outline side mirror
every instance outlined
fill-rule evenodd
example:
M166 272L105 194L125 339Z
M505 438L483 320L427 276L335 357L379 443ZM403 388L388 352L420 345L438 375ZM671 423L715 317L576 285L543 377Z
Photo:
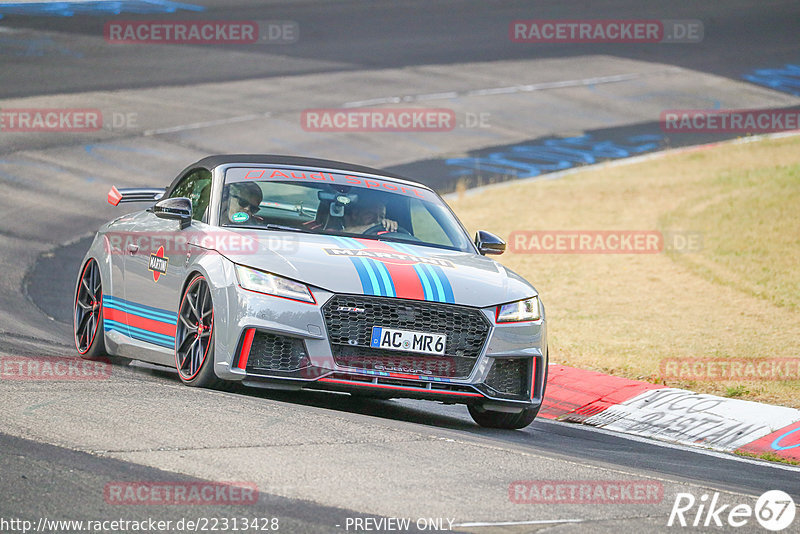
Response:
M506 248L506 243L500 238L492 233L480 230L476 233L475 240L475 244L478 250L481 255L499 255L504 253Z
M181 229L184 229L191 224L192 216L192 203L189 198L181 197L169 198L161 200L154 205L152 209L155 215L160 218L179 221Z

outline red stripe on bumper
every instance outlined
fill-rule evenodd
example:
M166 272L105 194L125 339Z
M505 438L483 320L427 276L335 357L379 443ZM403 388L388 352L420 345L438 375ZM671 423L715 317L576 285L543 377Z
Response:
M246 332L239 357L237 367L243 370L246 370L247 364L248 359L252 344L255 332L255 329L251 328L246 331Z
M396 373L390 373L392 372L388 373L390 377L401 378L420 380L420 376L419 375L415 375Z

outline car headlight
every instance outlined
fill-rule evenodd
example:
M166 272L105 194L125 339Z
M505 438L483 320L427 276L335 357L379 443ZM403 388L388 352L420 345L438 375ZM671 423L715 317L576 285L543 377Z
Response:
M310 291L306 285L280 276L235 264L236 275L240 286L245 289L270 295L306 302L316 303Z
M497 306L496 319L497 323L511 322L534 321L541 319L538 296L527 299Z

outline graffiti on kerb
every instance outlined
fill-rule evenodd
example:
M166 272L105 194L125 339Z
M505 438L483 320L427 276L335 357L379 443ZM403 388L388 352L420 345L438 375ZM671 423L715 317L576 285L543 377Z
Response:
M575 166L591 164L606 160L623 158L658 149L661 145L664 138L660 135L646 134L627 137L621 142L594 139L591 134L581 136L557 139L549 139L538 143L517 145L501 151L492 152L475 157L445 159L445 163L450 169L448 174L453 177L485 173L489 174L512 175L520 178L537 176L544 173L568 169Z
M742 76L745 80L777 90L795 95L800 97L800 65L787 64L783 68L767 69L756 69L753 73Z
M200 11L206 10L203 6L165 0L95 0L97 1L35 2L12 2L0 4L0 18L6 15L37 16L51 16L70 17L76 15L116 15L124 13L139 14L164 13L173 13L179 10Z

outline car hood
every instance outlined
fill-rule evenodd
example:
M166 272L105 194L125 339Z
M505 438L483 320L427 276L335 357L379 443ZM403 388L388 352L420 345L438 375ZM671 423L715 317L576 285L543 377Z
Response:
M265 230L227 229L221 229L232 236L228 243L239 242L240 246L217 247L219 252L235 263L291 278L335 293L362 294L445 302L480 307L485 307L530 297L536 294L534 287L517 274L489 258L476 254L411 244L355 238Z

